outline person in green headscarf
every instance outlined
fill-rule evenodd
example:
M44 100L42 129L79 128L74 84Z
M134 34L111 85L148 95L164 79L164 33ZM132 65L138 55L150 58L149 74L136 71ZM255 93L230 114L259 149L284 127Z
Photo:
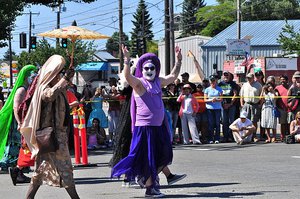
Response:
M3 107L0 111L0 155L0 164L1 170L7 170L11 166L15 166L17 161L19 152L21 136L17 129L18 129L18 125L16 121L13 116L14 110L13 111L14 102L14 98L17 91L20 87L28 87L30 82L29 83L28 78L31 74L31 72L37 69L34 65L25 65L20 71L16 82L12 90Z

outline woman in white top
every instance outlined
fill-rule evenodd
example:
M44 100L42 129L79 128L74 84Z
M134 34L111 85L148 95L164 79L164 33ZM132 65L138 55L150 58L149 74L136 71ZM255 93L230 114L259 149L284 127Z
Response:
M300 111L299 111L296 113L295 120L293 120L290 124L290 133L291 135L295 135L295 142L300 142Z

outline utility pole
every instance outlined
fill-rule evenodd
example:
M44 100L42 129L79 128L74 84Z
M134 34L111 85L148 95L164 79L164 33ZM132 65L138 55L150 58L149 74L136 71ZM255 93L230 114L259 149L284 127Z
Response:
M32 21L32 13L30 10L29 15L29 42L31 41L31 35ZM29 45L28 52L30 53L31 52L31 48L30 43Z
M12 48L11 39L12 35L11 33L12 29L13 28L9 27L9 57L10 73L10 88L12 88L13 84L13 80L12 65Z
M165 75L168 75L170 72L170 25L169 4L169 0L165 0Z
M170 54L171 52L170 57L170 68L173 68L175 64L175 43L174 26L174 8L173 10L174 5L173 0L170 0Z
M241 37L241 7L240 0L237 0L237 39L240 39Z
M120 68L120 73L123 68L124 62L124 56L122 50L123 34L123 9L122 0L119 0L119 52Z
M32 15L38 15L41 13L37 12L39 13L34 13L30 11L29 13L22 13L24 14L28 14L29 16L29 37L28 41L30 42L31 41L32 29ZM28 51L30 54L31 51L30 44L28 45L29 47Z
M62 1L58 0L58 4L57 19L57 29L61 28L60 27L60 20L61 6L61 2ZM56 41L56 47L58 48L60 46L59 42L59 38L57 38Z

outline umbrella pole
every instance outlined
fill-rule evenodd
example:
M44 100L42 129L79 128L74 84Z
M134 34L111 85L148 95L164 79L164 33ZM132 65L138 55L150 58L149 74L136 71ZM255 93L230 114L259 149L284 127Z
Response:
M74 68L74 64L73 66L74 62L74 57L75 43L76 40L72 40L72 46L71 44L72 48L71 53L70 68Z

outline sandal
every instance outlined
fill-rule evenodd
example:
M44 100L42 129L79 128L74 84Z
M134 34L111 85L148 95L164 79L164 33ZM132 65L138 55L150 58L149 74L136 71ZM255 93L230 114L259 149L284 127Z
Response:
M265 143L270 143L272 141L269 140L265 140Z
M271 142L274 143L276 143L276 138L271 138Z

